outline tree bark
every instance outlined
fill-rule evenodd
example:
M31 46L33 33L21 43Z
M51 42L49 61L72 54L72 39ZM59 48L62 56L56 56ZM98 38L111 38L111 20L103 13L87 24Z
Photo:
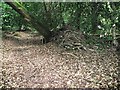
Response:
M52 22L51 13L51 4L53 3L47 2L43 2L44 6L45 14L45 16L47 20L48 24L47 24L49 29L52 29L50 27L52 26Z
M78 25L77 24L77 29L80 30L80 18L82 11L82 3L81 2L77 2L77 6L76 15L76 20L78 21L76 21Z
M6 4L7 4L12 7L15 11L19 13L24 19L25 20L33 26L40 34L44 36L45 42L48 42L50 39L52 35L51 36L51 31L45 26L41 23L37 21L34 17L28 14L26 8L22 6L19 2L13 2L13 0L4 0Z
M92 2L91 5L92 3L92 8L91 6L92 10L92 16L91 20L92 26L92 33L96 33L96 32L98 28L97 29L98 22L97 18L98 20L98 16L99 14L98 13L99 3Z

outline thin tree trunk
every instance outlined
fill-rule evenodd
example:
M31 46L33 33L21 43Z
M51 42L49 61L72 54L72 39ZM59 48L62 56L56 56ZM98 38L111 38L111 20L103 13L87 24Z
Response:
M98 3L92 2L92 8L91 6L92 10L92 17L91 21L92 25L92 33L96 33L97 29L98 22L97 18L98 20Z
M63 9L62 11L63 6L62 8L62 3L60 1L59 5L60 11L60 17L62 20L61 19L62 23L62 26L65 26L65 24L62 14Z
M82 3L78 2L77 4L76 17L77 17L76 20L78 21L76 21L78 25L77 26L78 31L80 28L80 18L82 10Z

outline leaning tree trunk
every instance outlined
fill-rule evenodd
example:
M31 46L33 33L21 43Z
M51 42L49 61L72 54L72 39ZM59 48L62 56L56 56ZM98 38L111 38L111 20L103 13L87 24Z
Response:
M19 2L12 2L15 0L4 0L5 2L6 3L10 6L24 18L24 20L25 20L33 26L40 34L44 36L45 40L45 42L48 42L50 40L51 36L51 31L41 23L37 21L34 17L30 15L26 12L26 8L22 6Z

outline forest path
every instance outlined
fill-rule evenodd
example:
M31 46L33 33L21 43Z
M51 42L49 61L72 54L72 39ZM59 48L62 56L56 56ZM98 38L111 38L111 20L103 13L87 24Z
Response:
M40 44L41 39L36 39L35 41L35 38L30 40L28 37L28 39L24 37L25 38L5 37L7 38L3 38L3 52L2 65L3 73L4 73L2 77L3 79L1 83L6 82L6 86L10 87L31 88L45 88L50 87L63 88L67 87L72 88L86 88L92 88L107 87L108 85L112 86L113 85L117 85L117 82L116 82L118 78L116 74L117 72L117 60L116 55L112 52L98 53L93 51L89 52L83 51L85 50L77 52L71 51L67 51L59 47L54 43L52 42L45 44Z

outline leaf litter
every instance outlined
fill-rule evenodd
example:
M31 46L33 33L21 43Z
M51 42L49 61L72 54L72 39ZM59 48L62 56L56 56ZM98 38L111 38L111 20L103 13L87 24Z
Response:
M52 87L59 88L107 88L111 87L113 88L117 88L119 78L118 75L119 71L118 70L118 63L119 59L115 52L110 48L106 48L103 52L98 52L92 45L93 49L88 46L83 45L83 41L85 41L85 37L79 32L75 31L71 31L67 30L67 31L62 32L56 37L56 41L52 41L46 44L41 44L41 39L37 36L36 38L31 35L24 33L24 39L23 37L19 35L19 38L15 38L18 36L7 36L3 38L3 46L2 65L2 73L1 77L0 86L25 88L54 88Z

